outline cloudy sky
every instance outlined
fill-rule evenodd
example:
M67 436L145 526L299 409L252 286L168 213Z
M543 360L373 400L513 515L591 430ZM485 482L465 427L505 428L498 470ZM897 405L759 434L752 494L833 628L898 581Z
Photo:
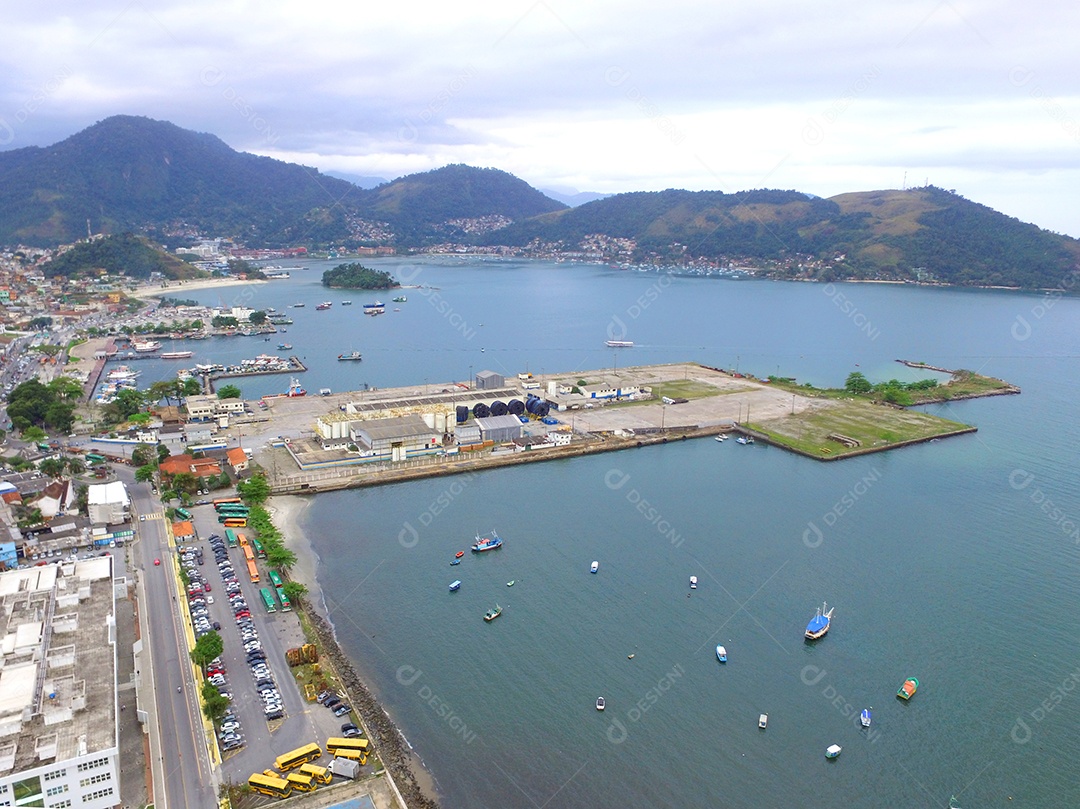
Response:
M1009 0L801 0L684 2L529 0L363 3L214 0L58 0L40 5L5 3L5 46L0 54L0 150L52 143L112 114L146 115L219 136L234 148L351 174L390 178L455 162L505 169L538 187L608 192L636 190L790 188L821 195L931 183L1045 228L1080 237L1076 203L1080 181L1080 61L1075 44L1080 5L1056 0L1031 5Z

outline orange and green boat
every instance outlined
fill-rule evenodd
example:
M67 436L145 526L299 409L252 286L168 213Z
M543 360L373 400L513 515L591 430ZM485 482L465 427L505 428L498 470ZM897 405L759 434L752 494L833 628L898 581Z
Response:
M906 679L900 689L898 690L897 695L900 699L908 700L914 695L919 685L918 679L914 677L911 677Z

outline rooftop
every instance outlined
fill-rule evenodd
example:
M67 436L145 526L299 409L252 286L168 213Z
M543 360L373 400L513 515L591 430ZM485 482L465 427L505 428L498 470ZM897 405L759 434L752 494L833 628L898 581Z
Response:
M88 489L88 505L104 505L114 503L128 504L128 497L126 489L122 481L115 481L108 483L90 485Z
M354 428L357 432L362 432L372 440L380 440L418 436L427 436L432 435L436 432L427 426L421 417L417 415L408 415L394 418L367 420L356 424Z

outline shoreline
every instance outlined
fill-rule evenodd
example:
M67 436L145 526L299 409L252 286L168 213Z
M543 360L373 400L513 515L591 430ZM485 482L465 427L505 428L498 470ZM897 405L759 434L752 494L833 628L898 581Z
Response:
M338 643L335 629L326 606L325 594L318 580L318 566L321 560L309 538L300 525L304 514L314 503L313 499L295 495L274 495L267 502L267 507L286 540L286 546L296 554L297 562L289 571L289 577L308 588L305 607L323 656L329 658L341 682L349 693L351 703L359 715L394 790L408 809L436 809L438 805L436 782L385 708L381 706L349 657Z
M221 287L228 287L248 285L261 285L269 282L257 279L231 279L227 278L215 279L206 279L175 280L167 282L167 286L145 286L128 293L128 297L140 299L180 295L184 291L196 291Z

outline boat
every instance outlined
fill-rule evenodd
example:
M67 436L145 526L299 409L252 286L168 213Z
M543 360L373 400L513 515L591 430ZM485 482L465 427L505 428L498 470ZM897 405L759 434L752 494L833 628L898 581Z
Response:
M606 703L605 698L601 696L597 698L595 705L597 711L602 711L606 708Z
M826 758L831 759L836 759L840 754L842 749L840 745L833 744L828 747L825 754Z
M897 697L908 701L915 693L919 685L918 679L914 677L910 677L906 679L897 693Z
M594 574L598 573L599 562L594 560L590 566L590 572Z
M748 445L754 443L754 438L751 436L744 436L740 436L736 439L737 443Z
M716 648L716 654L719 662L723 663L727 663L727 655L726 648L719 644Z
M323 302L315 306L316 311L327 310L332 307L332 302Z
M303 308L307 305L303 302L299 302L292 304L293 309L294 308Z
M478 533L476 536L476 543L471 546L472 552L481 552L499 548L504 544L493 529L490 536L481 537Z
M693 574L690 578L690 589L697 589L698 578Z
M758 725L759 729L766 729L767 727L768 718L767 714L763 713L759 715Z
M461 560L457 558L454 558L450 563L452 566L461 564Z
M363 309L365 315L376 315L385 313L385 305L381 302L377 302L372 304L364 304Z
M147 353L157 351L161 346L160 342L153 340L147 340L143 341L137 340L132 343L132 348L135 352L142 353Z
M829 631L832 615L835 608L829 609L826 602L823 607L818 609L816 614L807 625L805 632L805 638L808 640L815 640L821 638Z
M484 621L489 622L493 620L501 615L502 609L500 605L496 605L496 607L487 611L484 616Z
M404 296L400 296L392 299L392 302L398 303L407 301L407 298Z
M176 351L172 352L164 352L158 356L162 359L184 359L192 357L194 352L190 351Z
M350 300L345 300L341 301L341 306L350 306L352 305L352 301Z
M271 280L278 280L291 278L289 272L282 270L272 270L274 271L264 272L265 278Z
M863 709L860 716L860 720L862 727L869 728L871 724L872 718L871 709Z
M289 387L285 395L289 398L306 396L307 391L301 386L299 380L292 378Z
M608 347L623 347L628 348L634 346L634 341L616 340L607 340L605 344Z
M353 351L348 354L340 354L336 357L338 361L358 361L362 360L362 356L360 352L356 351Z
M720 434L716 436L715 435L714 440L718 442L723 442L727 440L727 435L725 434Z
M284 343L280 343L278 346L278 350L292 350L293 347L292 344Z
M506 586L511 587L516 583L516 580L512 580L508 582Z
M453 592L459 590L461 585L461 580L456 580L449 585L449 591Z
M459 551L455 554L455 558L462 558L464 555L464 551Z

